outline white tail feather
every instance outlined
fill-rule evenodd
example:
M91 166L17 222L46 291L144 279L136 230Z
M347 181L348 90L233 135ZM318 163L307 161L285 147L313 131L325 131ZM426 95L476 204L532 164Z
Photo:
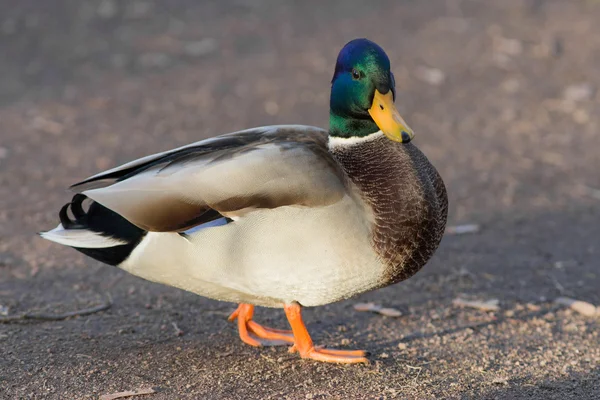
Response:
M127 244L126 241L104 236L96 232L84 229L66 229L60 224L51 231L39 233L43 238L63 245L82 248L104 248Z

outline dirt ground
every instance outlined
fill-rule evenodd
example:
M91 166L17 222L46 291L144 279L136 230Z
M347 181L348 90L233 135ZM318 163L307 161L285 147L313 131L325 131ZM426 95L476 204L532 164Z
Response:
M20 321L0 324L0 397L4 399L84 399L127 390L153 388L155 392L139 399L600 399L600 320L554 305L556 297L567 296L600 305L600 2L595 0L302 1L75 1L0 1L0 318L27 312L62 313L98 305L112 298L109 310L59 321ZM280 123L300 123L327 127L330 80L338 49L354 37L367 37L381 44L389 54L397 81L399 109L417 134L415 141L440 171L450 195L450 225L479 224L477 233L447 236L431 262L411 280L354 299L306 311L306 319L315 341L326 346L365 349L372 353L369 366L343 366L304 361L280 348L256 349L240 343L235 326L225 320L234 305L212 301L175 289L150 283L84 257L74 251L39 239L34 233L56 226L58 208L69 199L68 185L104 169L144 155L241 128ZM355 311L352 304L369 301L403 311L400 319ZM457 298L499 301L499 311L455 307L452 300ZM282 310L259 309L257 320L271 326L286 327Z

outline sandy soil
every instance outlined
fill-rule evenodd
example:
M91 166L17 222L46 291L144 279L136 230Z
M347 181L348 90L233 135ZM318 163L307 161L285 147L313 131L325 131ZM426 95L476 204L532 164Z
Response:
M0 318L26 312L60 313L99 305L109 296L114 304L106 311L60 321L22 321L0 324L0 398L10 399L83 399L126 390L153 387L156 393L138 398L157 399L600 399L600 318L584 316L553 304L562 295L600 305L600 23L600 2L592 0L420 1L232 1L228 2L162 1L0 1ZM241 343L226 317L234 306L144 281L36 237L34 232L56 226L58 208L69 199L68 185L95 172L144 155L240 128L284 122L327 126L329 85L337 51L348 40L364 35L387 49L397 80L400 110L418 135L415 142L441 171L450 192L450 225L479 224L478 233L446 236L433 260L411 280L347 301L306 311L306 320L317 342L342 348L364 348L372 353L370 366L338 366L300 360L282 348L255 349ZM370 301L404 312L400 319L354 311L353 303ZM452 300L459 298L500 301L497 312L455 307ZM260 309L256 318L267 325L286 326L282 311Z

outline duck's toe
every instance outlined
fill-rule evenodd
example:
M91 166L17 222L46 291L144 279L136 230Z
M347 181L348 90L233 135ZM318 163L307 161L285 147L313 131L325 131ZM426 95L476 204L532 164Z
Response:
M254 309L253 305L241 303L238 307L229 317L230 322L237 319L240 339L245 343L255 347L287 345L294 342L293 333L289 331L265 327L252 320Z
M360 350L345 350L329 349L314 347L303 350L304 351L299 351L295 345L288 350L291 352L299 352L301 357L305 359L312 359L317 361L339 363L369 363L368 359L366 358L367 352Z

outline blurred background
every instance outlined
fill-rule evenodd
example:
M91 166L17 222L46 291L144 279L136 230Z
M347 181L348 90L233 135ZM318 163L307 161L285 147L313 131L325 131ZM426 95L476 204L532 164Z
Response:
M0 1L0 317L35 310L56 313L97 305L110 293L114 305L106 312L63 321L0 323L0 398L83 398L144 387L158 388L149 398L525 398L597 398L600 388L599 317L555 305L560 296L600 305L600 0L479 0L301 1L247 0L225 1L92 0ZM371 367L350 368L301 362L281 349L256 350L240 343L234 326L224 320L232 305L210 301L175 289L152 284L35 237L35 232L56 226L58 209L71 197L65 189L75 181L126 161L226 132L262 125L289 123L327 127L330 80L339 48L355 37L366 37L380 44L389 55L397 85L397 106L416 134L415 141L441 173L449 189L451 230L431 263L409 281L350 300L306 312L316 340L328 346L364 347L373 353ZM355 311L351 305L360 301L393 307L404 313L400 319ZM286 326L279 310L260 310L257 319L271 325ZM471 299L497 305L490 309L459 307Z

